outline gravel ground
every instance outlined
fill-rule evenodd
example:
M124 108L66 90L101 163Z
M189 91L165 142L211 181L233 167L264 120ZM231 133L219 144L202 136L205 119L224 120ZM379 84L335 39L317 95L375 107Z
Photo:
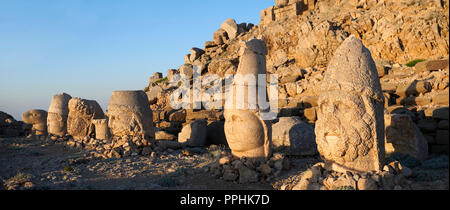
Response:
M207 166L215 161L214 156L207 150L203 148L190 148L182 150L168 150L160 153L154 152L148 156L138 156L123 158L99 159L91 158L87 153L50 140L44 140L25 138L0 138L0 180L3 180L6 189L15 190L40 190L44 189L55 190L177 190L181 189L190 190L280 190L291 189L299 180L301 173L321 160L317 157L309 157L299 158L289 157L290 169L282 172L278 177L273 180L249 184L240 184L236 182L227 182L208 173ZM449 189L448 174L448 167L428 170L431 175L429 179L411 182L411 189Z

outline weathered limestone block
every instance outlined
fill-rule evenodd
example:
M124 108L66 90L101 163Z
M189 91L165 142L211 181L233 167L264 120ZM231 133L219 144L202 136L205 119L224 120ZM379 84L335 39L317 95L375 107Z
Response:
M442 105L447 105L448 107L449 103L449 91L448 89L445 91L443 91L433 96L432 99L433 104Z
M148 98L149 104L151 104L152 105L157 103L158 101L158 95L159 97L161 92L162 94L163 90L162 87L158 86L154 86L149 88L149 91L146 92Z
M231 18L230 18L226 20L221 24L220 28L226 31L227 33L228 38L231 40L235 38L239 35L239 28L235 20Z
M248 90L252 86L258 91L258 86L264 86L261 88L266 89L266 84L260 84L256 81L246 83L242 80L248 75L254 76L256 80L259 74L266 74L266 66L265 57L267 50L264 41L257 39L253 39L247 42L242 42L241 48L239 54L241 55L240 62L236 76L242 76L241 79L235 77L232 87L233 91L229 92L226 96L232 107L227 106L224 112L225 122L224 128L228 144L232 151L232 154L237 157L258 158L269 158L271 155L272 144L271 121L262 119L260 115L263 109L257 104L253 107L249 106L251 100L258 103L258 97L263 97L267 100L267 95L256 91L250 94ZM237 90L243 91L244 95L241 106L237 104Z
M407 154L412 156L419 160L425 160L428 155L428 146L426 138L423 135L419 128L415 125L410 116L401 114L395 114L393 115L386 115L385 119L386 147L386 154L397 153L403 154Z
M317 145L315 141L315 137L314 128L310 125L302 121L301 121L300 117L296 116L294 117L283 117L279 118L279 122L273 124L272 129L272 137L273 147L274 151L284 152L285 154L290 155L304 156L313 155L317 154Z
M157 72L153 74L152 77L149 78L149 86L150 86L157 81L163 78L163 74L159 72Z
M287 6L289 3L290 5L290 0L275 0L275 5L277 8L281 8Z
M47 111L41 110L30 110L22 114L22 119L24 123L32 125L32 135L47 135L47 115L48 115Z
M379 171L382 169L385 150L384 145L384 99L376 67L370 52L362 43L359 39L352 35L343 42L341 46L337 49L334 56L330 62L319 90L318 112L318 119L315 130L318 150L326 164L326 168L337 171L358 171L362 172L375 171Z
M177 139L177 137L176 136L169 133L165 131L159 131L155 132L155 140L159 141L164 140L169 141L173 141Z
M213 35L213 42L217 44L217 45L221 45L225 43L228 39L228 37L227 32L223 29L218 29Z
M189 64L185 64L181 66L178 70L179 74L185 76L189 78L192 78L194 71L193 66Z
M274 6L272 6L268 8L263 10L260 12L261 18L261 22L264 24L271 23L269 22L275 21L274 8L275 10Z
M49 134L62 137L63 136L67 133L67 121L69 112L68 105L69 101L72 97L69 95L65 93L61 93L53 96L52 99L50 106L48 110L47 123L48 132Z
M142 91L116 91L112 93L108 107L108 111L107 115L109 119L108 125L112 136L115 138L121 138L126 136L135 137L147 140L154 139L155 135L155 131L153 125L153 114L148 101L147 95Z
M415 66L415 70L417 73L426 71L430 71L444 69L448 67L449 65L449 59L443 59L441 60L433 60L421 62L416 64Z
M96 119L92 121L94 122L93 123L95 128L95 138L97 139L104 140L108 140L110 137L108 125L108 120L106 119Z
M69 113L67 123L67 133L77 140L83 140L84 138L93 136L95 131L94 129L93 122L94 119L104 119L105 117L104 113L100 106L97 102L93 100L89 100L78 98L71 98L68 103Z
M178 71L175 69L172 69L168 70L167 74L167 78L169 83L171 82L174 75L178 74Z
M418 95L430 92L432 89L430 82L426 81L415 81L410 84L398 87L396 91L396 94L401 97L415 96L419 96Z
M185 143L190 146L204 146L206 145L207 125L207 121L205 120L197 120L184 126L181 132L178 136L178 142L183 143Z

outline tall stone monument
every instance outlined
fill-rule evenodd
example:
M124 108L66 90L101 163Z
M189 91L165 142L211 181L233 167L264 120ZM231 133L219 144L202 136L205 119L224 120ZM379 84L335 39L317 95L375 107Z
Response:
M266 92L262 93L258 91L258 86L263 86L262 88L266 89L266 82L262 83L258 83L258 74L266 74L266 62L265 55L267 55L267 49L264 41L259 39L251 39L253 40L241 43L240 56L240 63L231 87L232 90L226 93L226 97L227 103L231 103L231 105L226 105L224 113L225 121L225 126L224 126L226 138L233 155L237 157L257 158L257 159L270 157L272 146L271 122L263 120L259 114L263 111L258 102L258 97L263 97L266 101L267 97ZM243 94L238 94L238 91L242 91ZM252 88L254 91L247 91ZM251 79L246 81L246 77Z

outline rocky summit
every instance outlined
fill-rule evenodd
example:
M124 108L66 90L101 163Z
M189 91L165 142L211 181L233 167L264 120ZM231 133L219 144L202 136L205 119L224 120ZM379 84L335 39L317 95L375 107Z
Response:
M103 112L96 101L73 97L65 93L54 95L49 110L31 110L23 114L23 121L17 121L7 113L0 112L0 190L45 189L196 189L349 190L432 190L449 188L448 164L449 142L449 0L276 0L273 6L260 11L260 23L239 23L232 17L217 24L217 29L203 46L194 46L186 51L185 62L177 69L154 73L142 91L113 91L107 112ZM247 93L242 95L243 108L239 103L240 90ZM246 75L259 80L244 80Z

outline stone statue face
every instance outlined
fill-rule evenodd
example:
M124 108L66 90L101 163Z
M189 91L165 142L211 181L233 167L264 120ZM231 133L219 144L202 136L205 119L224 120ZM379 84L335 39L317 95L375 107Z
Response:
M131 136L138 136L146 138L144 139L154 138L153 117L152 111L150 108L146 94L142 91L117 91L112 93L110 103L108 106L108 114L109 119L108 126L112 135L116 137Z
M318 149L325 162L328 169L340 171L350 170L362 172L375 171L381 170L384 154L384 97L382 91L375 64L369 50L355 36L351 35L341 45L336 51L328 66L323 80L319 89L318 112L318 119L315 130Z
M47 112L42 110L32 110L25 112L22 117L25 124L40 124L45 123L46 125L47 117Z
M366 156L373 147L372 133L374 132L374 118L369 114L374 112L369 108L373 105L369 98L350 93L336 91L328 92L322 94L319 103L318 113L319 117L316 123L318 147L321 154L339 163L350 162L354 161L359 157Z

